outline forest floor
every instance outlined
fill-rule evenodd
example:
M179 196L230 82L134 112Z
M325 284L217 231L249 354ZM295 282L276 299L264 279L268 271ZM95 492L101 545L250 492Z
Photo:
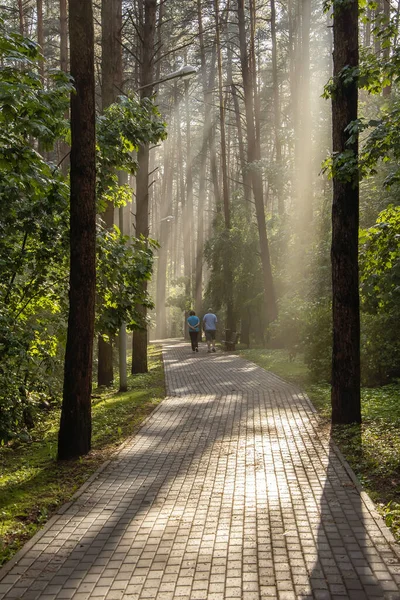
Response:
M375 503L379 511L397 539L400 540L400 383L374 388L362 388L362 416L363 422L361 426L347 425L332 427L333 438L365 489ZM251 349L238 351L241 356L295 384L305 391L320 414L329 427L331 414L330 395L330 385L313 383L301 356L297 356L295 360L290 361L286 350Z
M128 393L118 393L116 388L98 389L93 391L92 415L92 451L86 456L77 461L56 462L57 437L60 415L59 410L49 412L30 433L30 442L0 446L0 565L9 560L13 555L60 506L71 499L75 492L104 462L108 460L124 440L132 435L165 395L164 376L160 346L149 346L149 373L141 375L130 376L128 380Z

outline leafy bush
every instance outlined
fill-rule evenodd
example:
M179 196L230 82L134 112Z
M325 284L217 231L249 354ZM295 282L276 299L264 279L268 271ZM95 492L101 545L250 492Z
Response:
M33 425L42 407L48 407L60 396L62 383L62 366L67 322L69 251L69 185L57 166L45 160L38 150L51 150L55 143L68 134L68 124L65 117L73 87L68 75L60 72L50 72L45 88L38 72L39 51L35 43L19 35L4 32L0 21L0 321L0 441L7 441ZM150 277L155 243L151 241L129 240L117 231L107 232L100 229L98 233L98 250L97 325L102 333L115 334L123 320L132 329L140 326L137 303L152 305L140 284ZM148 99L140 104L136 98L123 97L98 120L97 177L97 200L100 207L107 201L122 203L131 192L126 186L118 186L116 169L135 172L136 162L133 151L141 141L157 141L165 136L165 127L153 103Z
M305 321L304 334L304 360L310 371L311 375L314 380L322 382L331 380L331 364L332 342L332 326L331 303L328 299L323 299L319 302L311 303L306 306L304 310Z
M303 343L303 335L305 324L306 315L303 301L298 295L286 296L279 301L278 319L271 324L271 334L270 345L274 347L283 347L287 349L291 360L295 358L298 353L302 351Z
M360 232L360 268L362 323L362 336L361 340L362 354L362 375L365 385L382 385L400 376L400 342L398 336L398 325L400 318L400 207L390 206L380 213L374 226Z

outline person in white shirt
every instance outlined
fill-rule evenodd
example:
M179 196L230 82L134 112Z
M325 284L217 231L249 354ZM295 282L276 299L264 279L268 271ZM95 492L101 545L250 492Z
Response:
M208 353L212 352L216 352L215 345L215 341L217 325L217 316L213 313L211 308L209 308L207 313L203 317L203 328L205 335L208 349Z

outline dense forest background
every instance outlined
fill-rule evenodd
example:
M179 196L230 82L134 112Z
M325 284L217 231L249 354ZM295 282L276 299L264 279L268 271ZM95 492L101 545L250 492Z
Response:
M211 305L224 329L241 332L241 344L286 348L289 358L301 353L317 381L330 381L332 344L331 235L332 173L339 170L344 178L351 177L352 155L331 156L332 36L332 8L310 0L264 1L225 0L165 1L147 0L105 0L94 4L96 103L97 234L96 347L97 382L107 386L115 379L116 350L119 343L119 377L123 379L125 331L133 332L132 372L146 371L147 326L152 339L183 336L186 311L193 307L199 315ZM31 427L39 410L60 404L68 315L69 232L69 98L75 84L69 75L68 9L66 0L3 0L0 9L0 375L0 438L5 441ZM360 226L361 372L363 383L371 387L393 381L400 376L399 311L400 280L399 141L399 6L382 0L360 5L359 24L360 62L342 78L357 79L359 90L358 119L352 122L350 134L360 136Z

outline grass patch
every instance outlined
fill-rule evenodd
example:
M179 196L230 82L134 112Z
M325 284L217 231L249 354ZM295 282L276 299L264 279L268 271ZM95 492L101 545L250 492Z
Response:
M12 556L49 518L55 510L70 499L73 494L104 461L110 458L118 446L136 431L142 422L165 396L163 367L160 347L149 346L149 373L129 377L128 383L129 391L120 394L115 389L95 390L92 408L92 451L86 456L76 461L56 462L57 439L60 411L52 411L31 433L31 443L17 444L0 447L0 565L9 560Z
M362 404L362 427L345 425L332 427L332 436L364 487L376 504L378 509L398 541L400 541L400 384L393 384L378 388L361 388ZM295 384L305 391L322 417L326 424L331 417L330 388L329 384L317 384L313 382L301 356L297 356L295 360L289 362L288 353L283 350L252 349L239 351L240 355L265 369L273 372L287 381Z

